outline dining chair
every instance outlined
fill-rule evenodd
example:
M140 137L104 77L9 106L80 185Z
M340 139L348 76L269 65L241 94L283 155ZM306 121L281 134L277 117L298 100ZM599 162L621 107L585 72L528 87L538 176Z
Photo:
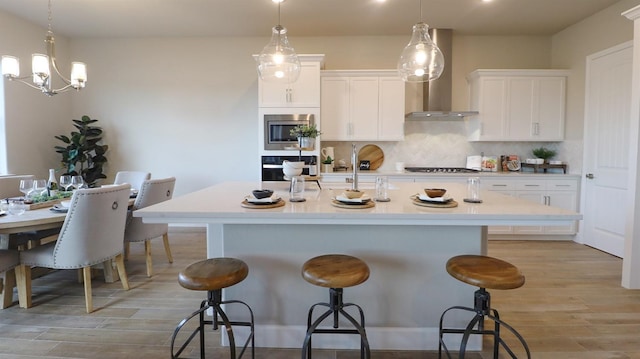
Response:
M139 171L118 171L115 177L114 184L122 184L126 183L130 184L132 189L136 190L140 190L142 185L145 180L149 180L151 178L151 174L147 172Z
M123 240L130 189L129 183L115 186L76 190L71 198L68 212L56 241L20 252L20 263L16 271L16 277L20 307L27 308L32 307L31 288L31 267L35 266L55 269L83 269L83 276L86 307L87 314L93 311L91 280L91 266L99 264L111 265L110 260L115 258L120 279L125 290L130 289L122 255L123 247Z
M162 237L167 258L170 264L173 260L168 239L168 224L155 224L143 223L141 218L132 216L133 211L143 208L171 199L176 181L175 176L170 178L146 180L143 183L139 191L132 208L129 212L128 215L124 238L125 242L125 258L128 258L129 250L129 244L132 242L140 242L144 241L145 247L146 264L148 277L153 276L151 249L151 245L150 240L158 237Z
M19 197L23 195L19 189L20 181L24 179L34 179L34 175L10 175L6 176L0 176L0 199L4 199L10 197Z
M17 251L13 250L0 250L0 273L2 273L2 280L0 283L0 291L2 294L2 309L9 307L13 302L13 288L15 285L15 267L19 265L19 255Z

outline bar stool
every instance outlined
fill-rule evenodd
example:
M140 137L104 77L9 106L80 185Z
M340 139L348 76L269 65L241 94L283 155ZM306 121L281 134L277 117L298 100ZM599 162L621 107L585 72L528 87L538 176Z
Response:
M501 327L508 329L520 342L526 351L527 358L531 358L529 348L523 337L508 324L499 319L498 311L490 307L490 294L485 288L503 290L520 288L526 280L517 267L505 261L492 257L476 255L461 255L449 259L446 265L447 272L453 277L468 284L479 287L474 296L474 307L453 306L445 310L440 318L439 333L439 358L441 358L443 347L448 359L452 358L443 340L443 334L463 334L459 354L460 359L464 358L468 340L471 334L490 335L494 336L493 358L498 359L500 345L504 348L512 358L517 358L512 350L500 336ZM473 318L464 329L448 328L443 328L443 320L446 313L456 309L476 313ZM494 321L494 330L485 329L485 318ZM473 328L477 325L477 329Z
M315 257L305 262L302 268L302 276L307 282L321 287L330 288L330 303L317 303L311 306L308 315L307 330L302 350L302 359L312 359L312 347L311 338L313 333L324 334L359 334L361 345L361 358L371 358L370 351L365 329L365 322L363 310L359 305L352 303L343 303L343 288L359 285L368 279L370 272L366 263L356 257L338 254L331 254ZM343 316L353 325L354 329L347 329L339 328L339 315ZM329 309L312 322L313 312L316 306L323 306ZM360 319L360 323L343 309L352 306L358 309ZM329 315L333 315L333 328L317 328Z
M255 358L254 327L254 319L252 309L245 303L238 300L222 300L222 289L232 286L244 280L248 274L248 266L241 260L233 258L213 258L193 263L179 273L178 281L182 287L192 290L207 291L207 299L201 302L200 309L183 319L176 328L171 340L171 359L177 358L198 333L200 338L200 357L204 359L205 351L204 344L205 324L213 325L213 330L217 330L219 325L224 325L229 339L230 355L232 359L241 358L251 341L251 358ZM230 321L220 305L240 304L248 309L250 316L250 322ZM184 325L195 316L199 316L199 325L190 335L186 341L177 352L173 351L176 337ZM237 358L235 341L232 325L250 327L250 333ZM212 320L204 320L204 313L210 308L214 311Z

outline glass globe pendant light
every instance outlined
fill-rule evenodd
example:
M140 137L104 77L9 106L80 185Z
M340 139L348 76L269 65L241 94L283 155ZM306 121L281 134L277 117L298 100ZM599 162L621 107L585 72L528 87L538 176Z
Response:
M444 69L444 57L441 51L431 39L428 32L429 26L421 21L413 26L413 32L409 44L405 46L398 61L397 69L402 79L406 82L426 82L439 78ZM420 1L420 13L422 13L422 4Z
M269 82L281 82L288 83L295 82L298 78L300 74L301 66L299 59L294 49L289 43L286 29L279 24L272 28L272 34L271 39L259 55L257 59L258 64L257 69L261 80ZM281 0L278 4L278 23L280 23L280 4Z

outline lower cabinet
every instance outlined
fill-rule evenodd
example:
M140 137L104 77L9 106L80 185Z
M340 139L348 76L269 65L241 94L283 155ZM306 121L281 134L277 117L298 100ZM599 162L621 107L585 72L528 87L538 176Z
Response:
M511 179L507 178L493 179L482 179L483 188L489 190L550 206L576 211L578 210L578 191L579 181L578 177L567 179L548 179L536 177L529 179ZM577 222L573 222L572 224L564 226L493 226L489 227L489 234L504 235L575 235L577 232Z

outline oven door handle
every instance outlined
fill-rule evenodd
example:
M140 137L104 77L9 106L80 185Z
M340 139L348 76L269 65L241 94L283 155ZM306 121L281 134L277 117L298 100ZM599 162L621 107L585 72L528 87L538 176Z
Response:
M283 168L283 165L269 164L264 164L263 163L262 168L267 169L279 169ZM302 167L305 168L310 168L310 165L306 164Z

